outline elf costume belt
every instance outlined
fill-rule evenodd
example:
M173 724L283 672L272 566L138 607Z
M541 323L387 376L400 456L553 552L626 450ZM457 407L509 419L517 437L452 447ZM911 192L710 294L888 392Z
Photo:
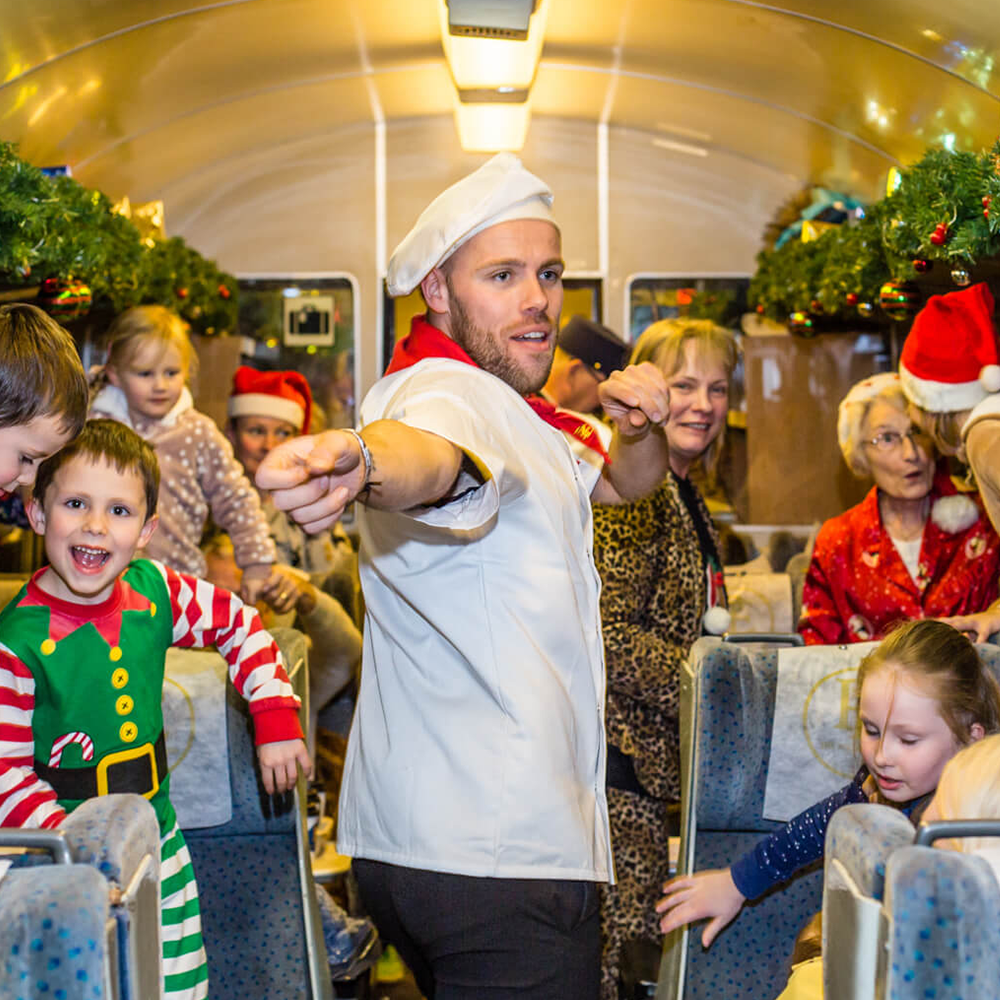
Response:
M105 755L95 766L70 768L52 767L38 759L34 759L34 768L39 778L51 785L60 800L80 800L113 793L134 793L150 798L155 794L168 771L164 735L162 731L156 741Z

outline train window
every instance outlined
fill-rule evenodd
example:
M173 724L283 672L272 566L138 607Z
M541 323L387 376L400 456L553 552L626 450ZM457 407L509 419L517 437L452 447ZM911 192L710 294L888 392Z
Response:
M305 376L311 388L316 408L311 430L354 425L356 416L356 321L358 296L356 279L346 274L318 275L245 275L240 277L239 329L243 362L261 370L296 370Z
M423 313L426 307L418 287L407 296L391 298L384 291L384 310L382 371L388 366L396 342L409 332L412 318ZM602 287L600 278L582 277L563 277L564 299L562 314L563 323L574 315L583 315L600 322L602 311Z
M733 329L738 329L741 315L746 311L749 276L730 275L722 276L674 276L643 275L631 277L627 285L627 326L632 342L652 323L663 319L681 317L706 318Z

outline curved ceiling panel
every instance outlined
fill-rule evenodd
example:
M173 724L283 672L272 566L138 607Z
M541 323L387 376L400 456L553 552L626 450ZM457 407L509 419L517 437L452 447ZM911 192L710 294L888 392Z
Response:
M676 0L666 8L652 0L641 0L628 7L628 14L616 27L608 13L606 31L618 30L620 50L613 54L608 47L560 45L555 25L544 53L545 64L565 64L581 59L593 67L614 68L623 74L646 75L703 88L714 88L830 125L900 160L918 159L928 144L950 135L957 148L976 148L992 140L999 103L993 95L904 51L817 20L792 16L774 9L722 0ZM618 105L611 118L621 117L623 109Z
M843 184L871 195L889 163L913 161L932 143L947 140L956 148L977 148L993 141L1000 102L994 64L1000 32L1000 5L958 0L939 11L939 0L789 0L780 6L739 0L609 0L600 5L551 0L546 44L533 95L535 115L599 121L647 132L658 157L701 156L676 147L691 144L785 176ZM455 97L440 45L437 0L234 0L197 4L182 0L33 0L30 6L7 4L0 10L0 136L20 141L23 155L37 163L70 162L82 180L116 194L149 197L207 169L233 170L255 151L276 149L383 115L388 120L450 114Z
M75 175L86 184L99 186L114 198L126 193L139 200L161 196L175 179L196 174L216 164L226 164L236 173L243 157L259 149L278 149L314 135L328 132L356 120L358 108L366 118L369 98L362 78L300 86L293 91L281 90L250 96L242 100L215 105L147 131L126 142L109 148L76 168Z
M844 35L854 32L872 46L870 58L878 61L880 49L893 47L956 75L981 88L998 93L997 64L1000 59L1000 8L977 0L958 0L943 6L938 0L788 0L778 5L750 0L705 0L698 11L684 10L692 4L673 2L668 6L660 0L626 0L585 6L553 0L548 18L547 41L594 53L611 62L617 45L629 51L637 41L670 38L682 44L687 40L689 32L700 33L699 25L707 25L710 34L714 24L739 23L747 27L749 37L734 50L719 44L709 50L714 61L727 61L747 48L755 47L776 66L791 53L761 45L760 31L786 21L788 28L772 28L778 34L796 35L797 25L829 26Z
M836 187L847 187L869 197L877 196L887 168L895 162L893 158L829 126L746 98L720 91L646 78L618 77L609 92L609 76L544 65L538 75L533 103L535 114L556 114L564 104L563 91L572 91L580 117L599 120L604 107L611 107L610 123L650 133L645 140L660 150L660 159L711 156L725 152L790 177L810 179Z

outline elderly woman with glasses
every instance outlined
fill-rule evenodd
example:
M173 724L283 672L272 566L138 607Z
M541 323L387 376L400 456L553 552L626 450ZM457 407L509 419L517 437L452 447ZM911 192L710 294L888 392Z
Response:
M861 503L822 525L805 581L799 630L808 644L841 644L879 638L900 620L968 614L985 610L996 596L1000 543L976 493L959 493L943 465L936 467L931 440L911 424L906 399L896 373L877 374L855 385L839 406L838 439L847 465L858 477L871 476L876 483Z

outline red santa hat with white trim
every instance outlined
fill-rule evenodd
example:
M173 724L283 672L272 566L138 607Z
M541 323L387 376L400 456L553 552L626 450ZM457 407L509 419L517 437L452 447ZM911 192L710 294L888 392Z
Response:
M283 420L293 425L298 432L308 433L312 406L312 395L307 381L300 373L293 371L277 371L261 372L247 366L241 366L236 371L233 380L233 386L228 405L228 414L230 418L246 416L264 416Z
M903 389L910 401L928 412L954 412L973 408L989 394L1000 392L1000 355L993 321L994 299L986 283L980 283L963 290L931 297L916 317L901 352L899 372Z

